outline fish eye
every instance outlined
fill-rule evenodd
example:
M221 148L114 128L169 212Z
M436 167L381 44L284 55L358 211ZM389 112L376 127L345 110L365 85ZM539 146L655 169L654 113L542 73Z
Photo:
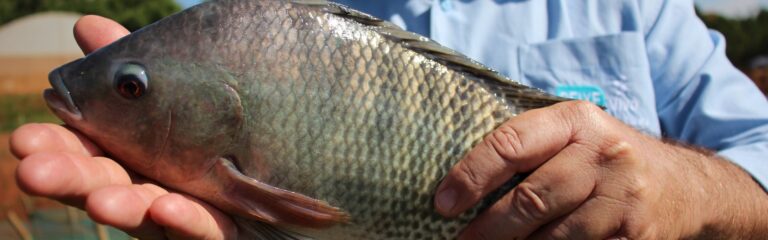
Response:
M114 77L115 87L119 94L126 99L136 99L146 94L148 87L148 81L149 79L145 69L143 66L135 63L125 63L117 70Z

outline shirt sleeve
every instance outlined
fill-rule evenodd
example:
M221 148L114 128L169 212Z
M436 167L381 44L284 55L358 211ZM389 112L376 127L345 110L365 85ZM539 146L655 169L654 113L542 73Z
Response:
M768 102L765 97L749 79L729 62L725 54L725 39L720 33L709 30L695 14L691 0L648 1L638 0L646 22L645 34L646 46L654 87L657 109L663 136L714 150L720 155L735 163L751 174L756 181L768 190Z

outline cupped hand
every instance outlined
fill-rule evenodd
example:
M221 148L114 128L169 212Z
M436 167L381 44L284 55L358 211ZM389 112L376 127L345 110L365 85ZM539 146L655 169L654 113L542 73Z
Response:
M462 239L610 239L674 239L706 236L716 238L768 238L768 222L763 215L768 212L768 195L747 173L730 163L707 152L664 142L636 131L593 105L585 102L566 102L549 107L530 111L508 121L486 137L455 166L437 189L435 204L438 212L446 216L455 216L470 208L517 173L532 172L526 179L469 224L462 234Z
M18 185L24 191L32 195L50 198L86 210L91 218L100 223L113 226L141 239L213 239L236 238L237 230L230 218L215 208L193 197L171 192L156 184L140 179L113 160L105 157L97 146L75 130L62 126L51 124L27 124L14 131L10 140L11 150L21 161L16 173ZM75 37L82 50L87 54L128 34L128 30L112 20L96 16L84 16L76 24L74 28Z

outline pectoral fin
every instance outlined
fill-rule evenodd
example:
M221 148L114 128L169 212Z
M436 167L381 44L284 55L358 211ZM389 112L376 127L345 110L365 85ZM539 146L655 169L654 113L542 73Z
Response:
M224 179L227 186L222 194L227 194L221 197L227 200L227 206L232 213L237 213L244 217L258 220L275 225L289 225L314 228L322 228L349 221L349 215L343 211L330 205L326 202L308 197L301 194L274 187L247 176L240 172L231 161L225 158L221 158L216 165L216 175Z

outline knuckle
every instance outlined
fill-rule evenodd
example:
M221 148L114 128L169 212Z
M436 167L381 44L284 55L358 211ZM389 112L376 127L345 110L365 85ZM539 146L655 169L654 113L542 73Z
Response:
M571 235L571 227L566 224L561 224L556 227L550 232L550 236L548 236L548 239L572 239Z
M482 188L484 188L486 184L485 185L486 180L483 174L478 173L475 169L465 164L461 164L458 169L459 173L459 179L462 179L464 183L468 185L469 192L476 195L480 194Z
M498 130L491 133L484 139L485 143L489 147L502 157L503 160L508 161L515 159L518 154L522 152L523 147L519 132L514 128L510 126L506 125L502 125Z
M521 222L539 222L545 220L549 215L549 209L540 196L534 191L534 187L529 183L523 182L513 190L510 206L515 217L519 218Z
M625 222L625 225L621 231L621 235L625 236L630 239L658 239L660 235L656 226L646 219L636 219Z
M639 173L644 173L648 175L647 169L648 165L646 161L645 161L636 154L643 149L638 149L636 145L630 143L617 137L606 136L604 139L605 144L602 146L597 146L599 158L597 158L596 164L602 165L606 167L615 166L618 164L626 168L632 169L632 172Z
M603 112L601 108L594 104L588 101L580 100L576 100L574 101L570 101L563 103L563 110L568 114L573 114L577 116L587 116L597 114Z
M628 182L628 187L626 191L626 198L639 201L646 198L646 196L650 190L650 187L648 182L645 178L637 176L630 176Z
M579 132L582 134L592 135L594 131L584 131L588 129L601 129L600 133L606 131L602 130L611 125L608 121L607 123L608 115L603 110L594 104L587 101L580 101L571 101L563 103L559 108L560 118L562 119L574 128L574 133Z
M610 162L618 160L624 160L631 161L635 159L632 155L634 151L634 147L629 144L628 142L620 140L616 137L609 135L605 137L605 141L610 143L606 147L602 149L600 154L602 162Z

